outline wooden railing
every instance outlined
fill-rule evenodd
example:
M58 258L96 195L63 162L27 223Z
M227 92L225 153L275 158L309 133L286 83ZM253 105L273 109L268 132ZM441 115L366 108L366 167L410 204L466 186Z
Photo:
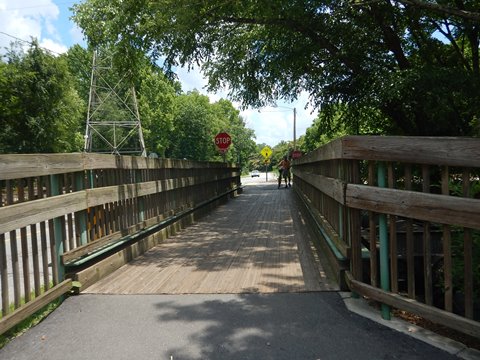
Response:
M455 138L348 136L334 141L295 161L293 168L295 188L309 210L313 226L317 227L322 248L329 256L331 269L343 287L382 303L383 318L390 318L390 306L415 313L432 321L480 338L480 139Z
M240 170L233 164L163 159L78 153L70 154L0 155L0 269L1 307L0 334L56 297L70 290L73 280L79 280L82 286L87 286L100 276L112 271L130 259L155 245L184 223L193 221L193 214L199 214L239 189L240 183ZM103 260L108 266L100 266Z

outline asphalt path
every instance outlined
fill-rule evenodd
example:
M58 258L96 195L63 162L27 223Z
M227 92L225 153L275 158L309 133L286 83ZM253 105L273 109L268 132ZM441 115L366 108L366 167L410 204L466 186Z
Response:
M297 293L218 295L82 295L68 298L60 307L41 323L0 350L0 359L31 360L47 359L51 360L134 359L190 360L195 359L273 359L277 360L308 359L312 360L347 359L365 360L380 359L456 359L453 355L348 311L339 295L334 292L317 293Z

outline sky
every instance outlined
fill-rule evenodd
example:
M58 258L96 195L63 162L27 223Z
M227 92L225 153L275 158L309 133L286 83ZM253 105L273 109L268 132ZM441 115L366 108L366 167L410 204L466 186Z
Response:
M69 8L78 1L54 0L0 0L0 49L7 47L16 38L28 41L35 37L41 46L57 54L66 52L68 48L75 44L86 45L81 30L69 19L72 14ZM260 144L266 144L272 147L282 141L292 141L294 133L294 107L296 111L296 139L304 135L307 128L311 125L317 114L311 107L307 107L308 103L308 97L307 93L302 93L297 101L289 103L278 101L276 107L269 107L258 109L249 108L240 112L248 127L254 130L256 137L255 141ZM207 93L204 88L206 81L197 68L189 72L183 68L178 70L177 75L184 91L196 89L210 98L211 102L224 98L228 99L227 93ZM239 104L233 102L234 106L240 110Z

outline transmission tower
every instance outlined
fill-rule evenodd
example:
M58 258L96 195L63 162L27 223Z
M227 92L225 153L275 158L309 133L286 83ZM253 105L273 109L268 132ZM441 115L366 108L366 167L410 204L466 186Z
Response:
M85 152L107 153L118 155L137 155L146 156L146 152L135 90L133 86L129 83L127 73L119 74L113 67L111 52L96 49L93 54L88 110L87 114L84 149Z

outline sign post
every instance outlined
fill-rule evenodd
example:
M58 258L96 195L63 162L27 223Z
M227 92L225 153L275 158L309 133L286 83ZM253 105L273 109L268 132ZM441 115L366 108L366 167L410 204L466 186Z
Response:
M270 157L272 154L272 150L269 146L265 146L260 152L263 157L264 157L265 161L264 160L265 166L266 180L268 183L268 165L270 162Z
M231 144L231 138L229 134L225 132L221 132L215 136L215 144L217 148L223 155L223 159L225 163L225 160L226 152Z

